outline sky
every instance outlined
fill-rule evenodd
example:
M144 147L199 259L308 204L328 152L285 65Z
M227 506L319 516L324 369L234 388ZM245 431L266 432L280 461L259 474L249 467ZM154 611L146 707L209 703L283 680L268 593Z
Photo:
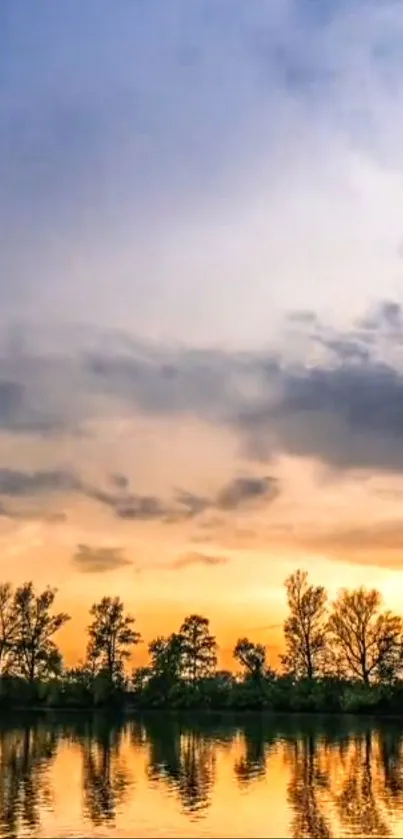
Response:
M144 642L137 655L141 660L153 636L175 630L189 612L206 613L222 647L224 664L240 634L267 643L270 657L278 653L285 610L284 578L299 566L307 569L312 582L325 584L332 598L342 584L378 586L388 606L401 611L403 590L403 307L403 0L259 0L259 4L236 0L118 0L2 1L0 10L0 556L2 578L18 584L27 579L58 587L58 602L73 618L59 635L68 662L83 657L89 606L106 593L120 596L136 617Z

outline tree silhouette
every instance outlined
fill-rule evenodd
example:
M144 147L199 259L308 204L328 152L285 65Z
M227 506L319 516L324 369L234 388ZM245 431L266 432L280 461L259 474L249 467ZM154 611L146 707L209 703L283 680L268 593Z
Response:
M88 629L89 640L87 647L87 658L96 672L105 674L110 684L122 681L124 668L124 663L130 656L132 648L140 642L141 636L133 627L136 619L129 614L124 615L124 605L120 598L103 597L101 601L93 605L90 611L93 620Z
M173 633L167 637L159 636L149 644L149 650L152 672L158 676L164 678L168 681L177 681L181 676L183 663L184 649L184 639L180 633Z
M261 644L255 644L245 637L238 640L233 653L235 659L241 663L247 674L253 677L259 677L264 676L266 660L266 652L265 647Z
M62 611L53 615L51 611L56 595L56 590L49 587L39 594L35 593L32 581L19 586L15 593L13 607L18 615L15 627L12 646L13 668L30 683L54 673L60 672L62 660L60 652L53 640L53 636L71 617Z
M284 624L284 630L286 653L282 657L282 662L286 669L298 678L305 678L312 679L320 672L323 662L326 645L326 630L325 613L327 596L325 589L321 586L308 585L308 576L305 571L297 570L294 574L290 575L285 582L288 605L290 613Z
M375 679L384 678L391 680L397 675L402 663L402 641L403 627L401 618L388 612L380 613L381 597L379 592L361 587L353 591L342 590L335 601L328 625L332 638L332 646L339 663L343 675L360 679L366 684Z
M10 663L16 639L16 634L18 623L18 614L11 584L3 582L0 586L0 674L7 672L7 668Z
M217 662L217 644L215 639L209 632L209 620L202 616L194 614L185 619L180 628L180 635L182 639L183 649L183 676L193 684L199 680L213 674L216 668Z

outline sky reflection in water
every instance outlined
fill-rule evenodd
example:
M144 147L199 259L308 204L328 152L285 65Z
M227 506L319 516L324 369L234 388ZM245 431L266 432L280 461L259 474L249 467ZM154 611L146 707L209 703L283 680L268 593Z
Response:
M270 720L252 716L241 719L177 719L151 715L141 720L113 721L103 718L36 719L2 722L0 730L0 836L22 836L221 836L269 837L403 836L402 728L389 722L376 727L370 721L314 720L291 718Z

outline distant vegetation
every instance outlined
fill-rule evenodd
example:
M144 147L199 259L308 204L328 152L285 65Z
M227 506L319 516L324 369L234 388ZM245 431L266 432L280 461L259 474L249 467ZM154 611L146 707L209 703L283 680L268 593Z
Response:
M54 610L56 591L51 588L37 594L31 582L14 589L8 583L0 585L0 704L2 708L30 707L77 708L128 707L142 709L228 709L403 714L403 620L383 609L379 592L362 588L342 591L331 605L324 587L310 585L306 572L298 570L285 581L288 611L284 626L284 652L278 672L268 665L265 645L240 637L234 648L234 672L217 669L218 647L206 617L192 614L184 620L178 631L166 637L157 637L148 645L149 663L128 674L128 663L141 639L133 616L127 613L120 598L105 597L91 607L85 660L72 670L64 667L60 651L54 639L58 630L70 619L68 615Z

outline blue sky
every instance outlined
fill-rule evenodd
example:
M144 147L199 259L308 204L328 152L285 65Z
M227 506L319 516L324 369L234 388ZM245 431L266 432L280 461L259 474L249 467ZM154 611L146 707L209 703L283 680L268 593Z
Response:
M1 86L0 141L2 284L3 317L84 320L123 327L158 339L245 344L262 340L278 314L295 305L331 311L343 318L377 296L378 289L393 297L399 288L401 231L399 207L402 196L403 122L400 109L403 74L399 45L403 30L402 4L394 2L246 2L235 0L112 3L99 0L25 3L5 0L1 9L0 80Z

